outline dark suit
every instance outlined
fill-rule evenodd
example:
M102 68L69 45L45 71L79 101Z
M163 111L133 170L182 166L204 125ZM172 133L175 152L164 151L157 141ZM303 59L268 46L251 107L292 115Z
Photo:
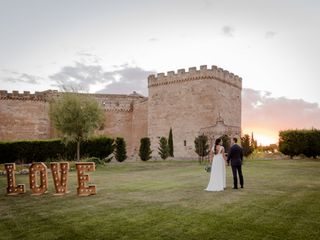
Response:
M237 171L238 173L241 187L243 187L244 182L242 173L242 169L243 153L242 149L239 145L235 144L230 148L230 149L227 160L229 166L230 160L233 174L234 184L234 188L237 188Z

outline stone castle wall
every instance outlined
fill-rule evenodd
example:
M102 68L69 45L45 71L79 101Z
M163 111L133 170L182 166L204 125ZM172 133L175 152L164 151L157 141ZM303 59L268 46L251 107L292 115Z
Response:
M49 106L50 99L58 97L61 93L54 91L37 92L33 95L28 92L20 93L16 91L9 93L5 91L0 91L0 141L7 141L39 139L48 139L57 137L48 116ZM122 137L126 140L128 156L133 155L133 149L137 149L140 143L140 137L147 137L147 121L146 123L147 110L145 102L147 98L136 94L127 95L113 94L88 94L97 100L101 105L105 112L105 118L104 129L96 131L96 135L103 135L111 137Z
M9 93L5 91L0 91L0 140L6 140L11 141L11 140L34 139L49 139L53 133L53 129L51 127L48 114L49 106L47 101L49 92L36 92L34 95L27 92L20 94L16 91Z
M209 126L214 125L220 114L223 118L226 125L235 126L241 128L241 98L242 80L237 76L214 66L210 70L205 66L201 66L199 71L195 68L189 68L189 73L182 69L175 73L171 71L166 75L162 73L149 76L148 81L149 92L148 107L148 134L151 139L152 148L156 154L160 136L167 137L171 126L172 126L175 157L180 158L195 158L194 145L194 139L199 133L200 129Z
M132 117L132 144L133 142L131 151L133 155L138 156L139 152L140 142L141 138L148 137L148 103L147 99L137 103L133 106L134 109Z
M202 132L215 132L216 120L222 118L224 122L223 126L229 135L241 133L241 101L242 79L231 73L215 66L209 69L202 65L198 71L194 66L187 71L181 69L176 72L170 71L166 75L162 73L148 76L148 84L149 94L148 98L142 96L135 93L129 95L113 94L88 94L97 100L104 109L106 118L103 129L96 132L97 135L104 135L112 137L124 137L127 144L127 154L129 156L138 155L141 137L150 137L154 157L158 157L158 144L161 136L168 137L170 126L173 130L174 153L176 158L197 158L194 149L194 139ZM28 139L45 139L57 137L51 125L48 114L50 98L58 97L61 93L49 90L32 94L25 92L20 94L16 91L9 93L5 91L0 91L0 141Z
M147 109L142 109L146 112L140 111L140 102L146 101L146 98L135 94L131 95L121 95L115 94L111 95L105 94L97 94L93 95L96 99L103 107L105 111L105 121L103 130L97 131L96 134L109 136L112 137L122 137L125 139L127 147L127 154L129 157L133 155L135 150L140 143L140 139L137 139L140 136L147 136L144 129L148 129L147 128L146 122L139 125L139 122L134 125L134 119L137 114L142 116L147 114ZM137 135L138 137L132 137Z

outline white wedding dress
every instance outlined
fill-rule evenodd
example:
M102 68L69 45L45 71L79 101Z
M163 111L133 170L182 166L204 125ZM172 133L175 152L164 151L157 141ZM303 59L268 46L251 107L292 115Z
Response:
M212 161L210 179L209 184L205 190L208 191L223 191L226 186L226 170L225 161L222 154L223 146L220 146L219 151L217 154L215 154ZM214 153L214 146L212 150Z

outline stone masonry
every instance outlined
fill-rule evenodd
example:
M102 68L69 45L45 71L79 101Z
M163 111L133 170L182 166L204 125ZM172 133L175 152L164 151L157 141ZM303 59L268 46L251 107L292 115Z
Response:
M205 66L201 66L199 71L195 67L189 68L188 73L183 69L178 70L176 74L172 70L166 74L161 73L149 76L148 81L149 90L148 109L148 134L151 139L153 149L157 148L160 136L168 136L170 126L173 130L174 154L176 158L195 158L194 143L195 137L198 136L201 129L216 124L218 118L222 117L226 126L225 133L227 135L228 126L234 126L233 131L228 134L232 136L241 134L241 99L242 81L239 77L213 65L210 70ZM215 136L215 138L219 137L224 134Z
M194 138L200 134L208 134L211 139L226 134L230 136L237 136L241 134L241 101L242 79L235 75L215 66L209 69L202 65L198 71L194 66L187 71L181 69L176 72L171 71L166 74L160 73L148 76L148 83L149 95L145 97L134 92L130 95L112 94L89 94L99 102L105 111L106 118L104 128L95 134L113 137L124 137L127 144L127 151L129 156L137 156L139 151L140 139L148 136L151 140L153 156L158 158L158 143L161 136L168 137L170 126L173 130L174 156L178 159L197 158L194 149ZM50 90L33 94L27 92L22 93L14 92L0 91L0 141L9 141L25 139L47 139L57 137L48 117L49 102L51 98L57 97L60 93L56 91Z

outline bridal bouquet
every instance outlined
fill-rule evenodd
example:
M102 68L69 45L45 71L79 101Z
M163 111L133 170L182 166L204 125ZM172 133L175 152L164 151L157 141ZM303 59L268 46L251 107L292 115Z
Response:
M206 173L207 172L211 172L211 166L209 165L208 164L205 168Z

